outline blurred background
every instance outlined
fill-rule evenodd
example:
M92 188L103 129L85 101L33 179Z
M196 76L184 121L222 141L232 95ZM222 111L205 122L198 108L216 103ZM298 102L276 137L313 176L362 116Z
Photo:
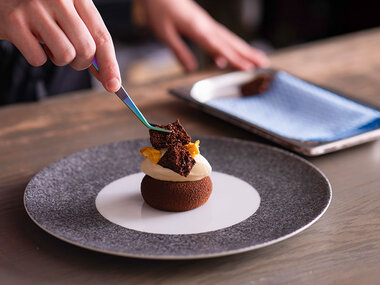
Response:
M198 0L197 2L204 8L217 20L251 44L270 53L282 48L380 26L379 2L370 0L354 1L311 0L307 1L295 0ZM182 75L184 71L170 50L156 40L150 31L134 27L124 16L132 11L128 0L99 0L96 4L114 39L119 63L122 72L123 82L127 85L138 85ZM0 87L3 91L0 95L0 105L11 104L19 101L17 94L30 83L31 79L35 81L39 78L48 78L48 84L41 84L40 90L33 95L23 97L21 101L33 101L40 100L44 97L86 88L97 88L101 86L86 72L77 72L68 67L54 69L54 74L45 67L43 71L36 67L32 73L18 74L9 69L16 61L18 65L28 65L16 52L8 53L6 57L2 53L6 52L10 44L1 40L0 58L3 62L0 66ZM210 68L212 61L201 49L189 42L200 64L200 69ZM13 77L13 86L19 86L20 90L11 89L6 77ZM62 80L63 73L66 79Z
M221 0L217 1L209 0L198 0L197 2L210 13L213 17L254 46L258 47L269 53L281 48L343 34L380 26L379 2L370 0L356 1L308 0L310 1L292 0ZM124 31L116 29L118 23L114 23L114 28L110 27L117 42L119 60L130 84L142 84L146 82L181 73L182 69L168 49L158 43L147 33L135 32L127 35ZM207 68L213 62L200 48L190 44L200 63L200 68Z

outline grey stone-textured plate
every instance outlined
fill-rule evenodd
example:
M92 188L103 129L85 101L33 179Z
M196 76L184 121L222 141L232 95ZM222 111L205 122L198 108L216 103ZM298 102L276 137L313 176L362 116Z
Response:
M197 234L183 234L179 235L155 234L128 229L109 222L96 210L95 199L99 191L114 180L140 171L141 158L138 149L149 144L147 140L137 140L114 143L89 149L73 154L50 165L37 174L27 186L24 197L25 208L32 220L44 230L58 238L78 246L93 250L111 254L131 257L157 259L189 259L215 257L248 251L275 243L295 235L315 222L326 210L331 200L331 186L326 177L315 166L293 154L276 148L242 140L222 138L200 137L202 154L208 159L214 170L232 175L248 182L259 192L261 199L260 207L252 216L237 224L223 229Z

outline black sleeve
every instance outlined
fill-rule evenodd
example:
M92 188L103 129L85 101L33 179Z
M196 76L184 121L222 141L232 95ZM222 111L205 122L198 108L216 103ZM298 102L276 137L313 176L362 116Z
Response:
M108 29L113 37L120 38L127 38L135 34L135 28L132 22L132 4L133 0L94 0L94 3L102 17Z

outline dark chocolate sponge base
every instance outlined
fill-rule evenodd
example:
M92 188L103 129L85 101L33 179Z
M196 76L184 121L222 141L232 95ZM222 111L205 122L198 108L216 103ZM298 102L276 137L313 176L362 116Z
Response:
M206 203L210 196L212 191L212 183L209 176L197 181L179 182L164 181L155 179L147 175L145 175L141 183L141 192L145 202L154 208L167 211L176 212L188 211L196 208Z

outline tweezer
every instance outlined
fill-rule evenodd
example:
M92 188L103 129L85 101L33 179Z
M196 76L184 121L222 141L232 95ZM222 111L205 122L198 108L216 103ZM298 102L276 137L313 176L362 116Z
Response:
M136 116L145 126L152 130L164 132L168 133L172 133L170 132L172 131L161 128L155 126L149 123L141 112L132 100L122 85L119 90L115 92L115 93ZM92 64L95 68L98 72L99 71L99 67L96 58L94 57Z

